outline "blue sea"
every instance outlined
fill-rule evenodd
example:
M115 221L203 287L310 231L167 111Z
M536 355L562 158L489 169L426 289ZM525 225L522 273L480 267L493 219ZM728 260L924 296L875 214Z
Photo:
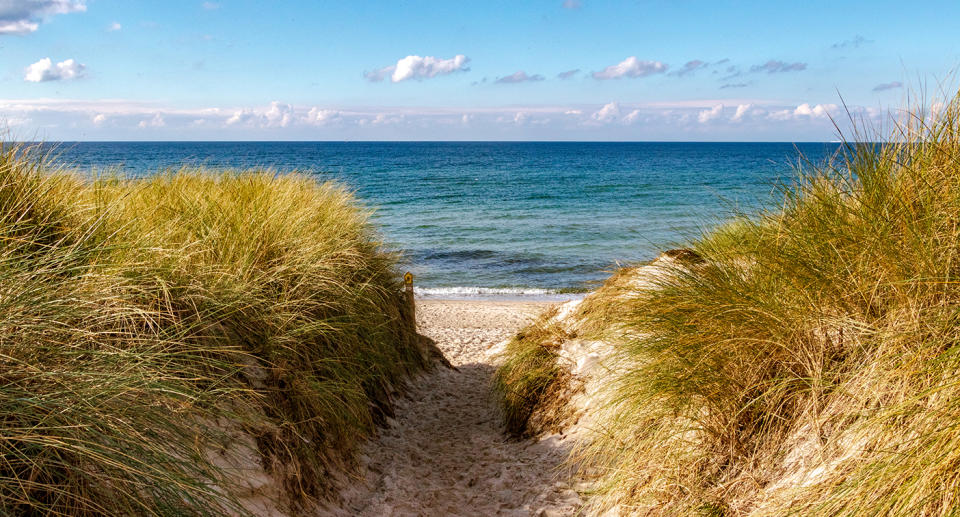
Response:
M336 179L350 186L367 206L375 209L374 219L386 243L403 251L422 297L557 297L595 287L615 266L653 259L660 251L680 244L733 213L751 212L776 201L775 184L792 178L800 153L816 162L836 150L838 143L651 143L483 142L67 142L58 144L55 153L65 164L87 170L118 169L130 176L145 176L166 168L195 165L216 169L267 167L279 172L302 171L323 180Z

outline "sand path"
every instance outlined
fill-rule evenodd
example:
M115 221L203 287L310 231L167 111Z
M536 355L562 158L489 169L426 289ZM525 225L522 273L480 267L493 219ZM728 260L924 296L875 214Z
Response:
M501 420L491 393L491 376L495 368L490 352L492 348L510 337L545 307L542 303L419 301L417 306L419 331L433 339L457 370L441 367L418 378L408 396L398 403L395 420L365 447L360 461L367 480L347 490L342 508L348 514L364 516L477 516L510 515L560 516L574 514L581 504L577 493L561 479L566 477L559 467L569 451L561 441L551 437L538 442L510 440L504 435Z

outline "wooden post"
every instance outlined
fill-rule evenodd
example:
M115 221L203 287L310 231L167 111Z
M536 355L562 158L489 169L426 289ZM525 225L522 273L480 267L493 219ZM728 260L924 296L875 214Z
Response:
M415 314L415 305L414 296L413 281L413 277L412 273L408 272L404 276L405 293L407 302L410 308L411 314L413 321L416 321Z

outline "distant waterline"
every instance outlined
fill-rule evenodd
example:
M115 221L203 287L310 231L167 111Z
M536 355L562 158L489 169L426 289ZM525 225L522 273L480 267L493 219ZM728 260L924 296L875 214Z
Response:
M563 298L592 287L618 265L653 258L659 251L676 245L735 212L749 212L772 200L774 183L791 177L800 152L816 162L837 149L836 143L629 143L509 142L81 142L57 144L54 153L59 161L82 170L117 170L134 177L152 174L166 168L196 165L215 169L267 167L282 172L297 170L346 183L375 212L374 219L388 245L404 251L409 269L416 275L419 295L429 297Z

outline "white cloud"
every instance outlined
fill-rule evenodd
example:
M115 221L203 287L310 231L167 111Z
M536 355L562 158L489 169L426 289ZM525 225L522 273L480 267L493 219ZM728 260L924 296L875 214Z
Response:
M163 127L167 124L164 119L160 114L161 113L156 113L151 119L147 120L143 120L139 122L138 127L143 128L153 127L155 128L159 127Z
M600 122L609 122L620 116L620 108L618 102L610 102L602 107L602 108L592 115L591 118Z
M260 108L254 109L248 108L244 108L234 111L232 115L223 122L227 125L244 125L264 127L287 127L294 121L295 109L290 105L277 101L273 101L265 108ZM314 107L307 115L308 120L313 116L315 123L319 112Z
M36 31L41 23L51 16L86 11L85 0L0 0L0 34L24 34Z
M378 82L388 77L395 83L411 79L421 80L454 73L460 71L468 71L467 63L470 59L461 53L449 59L443 59L432 56L423 57L415 55L409 55L399 60L395 64L363 74L370 81Z
M561 5L563 9L578 9L582 7L582 2L579 0L564 0Z
M829 111L835 110L838 107L834 104L818 104L812 107L807 103L803 103L796 108L793 112L793 116L805 116L815 118L824 118L829 116Z
M220 138L224 135L238 139L278 138L301 139L501 139L506 135L526 139L688 139L691 124L700 127L701 136L713 139L830 139L834 128L824 119L832 106L825 104L789 105L757 98L721 99L701 99L678 102L610 103L603 105L540 104L466 107L291 105L279 102L224 108L186 108L149 102L117 99L86 100L60 99L0 99L1 118L30 121L20 126L25 133L41 131L51 139L74 140L89 130L102 137L122 139L157 131L177 131L185 138ZM890 113L853 107L854 111L879 122ZM703 126L697 122L702 112L718 114ZM512 127L509 134L501 132ZM739 112L741 121L734 120Z
M793 110L787 109L781 109L783 110L778 110L768 113L767 118L778 121L784 121L789 120L793 118Z
M603 71L593 73L592 76L596 79L600 80L615 79L626 77L633 78L640 78L655 74L663 73L667 70L668 66L663 63L658 61L638 60L634 55L617 64L606 67Z
M767 114L768 119L780 121L812 119L825 119L830 116L830 112L837 109L837 104L819 104L812 106L808 103L803 103L792 109L782 109L773 111Z
M709 109L700 111L697 117L698 122L702 123L706 123L720 116L724 107L723 104L718 104Z
M737 122L741 121L748 112L752 106L752 104L739 104L736 109L735 113L731 119L733 121Z
M107 29L107 31L112 32L119 31L123 28L121 24L117 22L113 22Z
M335 110L325 109L321 109L316 107L312 107L307 114L306 118L306 122L313 124L322 125L336 120L341 117L341 112Z
M220 4L216 2L215 2L206 1L201 4L203 9L208 10L215 10L220 8Z
M78 63L73 59L68 59L54 65L50 58L44 58L27 67L24 80L28 82L39 82L54 81L78 78L83 76L86 68L85 65Z
M272 101L268 109L264 114L264 118L267 126L273 127L277 126L282 127L287 127L293 118L293 109L291 105L281 103L277 101Z
M394 115L386 113L378 113L373 119L369 121L371 125L376 126L383 126L397 124L404 122L405 118L404 115ZM360 122L362 123L367 121L362 119Z
M240 110L235 111L230 117L225 120L225 125L234 125L236 124L247 123L257 116L252 110L245 108Z

